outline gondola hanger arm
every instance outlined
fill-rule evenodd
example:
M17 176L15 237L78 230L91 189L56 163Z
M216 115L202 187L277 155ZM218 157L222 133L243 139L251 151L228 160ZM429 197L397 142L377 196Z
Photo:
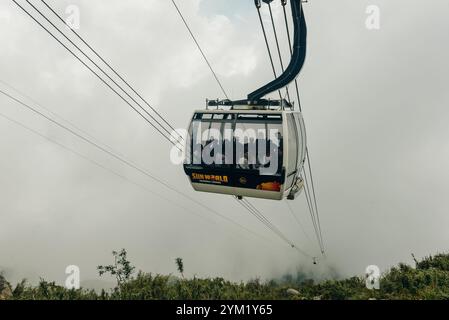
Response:
M248 103L250 104L257 103L257 101L267 95L284 87L297 78L304 64L306 55L307 35L307 28L305 19L302 8L302 0L290 0L294 27L294 33L293 54L290 62L284 73L272 81L256 90L248 95ZM268 4L274 0L255 0L255 5L259 10L261 7L261 1L262 1ZM288 0L281 0L282 5L286 5Z

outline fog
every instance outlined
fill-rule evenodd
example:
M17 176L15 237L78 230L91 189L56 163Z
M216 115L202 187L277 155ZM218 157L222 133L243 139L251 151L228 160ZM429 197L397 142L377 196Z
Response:
M416 0L369 0L349 1L313 0L304 5L309 30L308 56L299 81L326 253L317 266L284 243L228 196L193 193L181 166L170 163L170 146L146 123L11 1L0 2L0 88L17 96L5 83L14 87L30 98L19 96L30 104L37 102L119 152L152 174L259 235L254 235L156 183L152 180L27 110L7 97L0 95L0 113L21 123L99 163L101 167L0 117L0 267L11 281L27 278L35 282L39 277L64 283L66 265L80 266L82 281L99 280L95 266L111 262L111 251L126 247L131 262L140 270L165 274L176 273L175 257L183 257L187 276L221 276L234 280L277 277L301 268L320 277L361 275L368 265L378 265L383 271L400 261L411 262L411 252L418 257L448 250L449 204L449 125L448 57L449 3L443 0L434 0L425 4ZM170 1L141 0L49 1L62 16L71 3L80 9L80 33L158 110L177 128L185 128L194 110L204 108L206 98L224 97ZM239 100L273 78L256 11L251 0L185 0L177 2L231 98ZM314 255L319 255L305 199L303 194L292 205L307 234L303 233L284 202L252 200L253 204L301 248ZM285 61L289 56L280 2L275 1L273 7ZM368 30L365 24L368 4L380 7L380 30ZM274 41L265 5L262 11L272 46ZM40 1L33 0L34 5L44 9Z

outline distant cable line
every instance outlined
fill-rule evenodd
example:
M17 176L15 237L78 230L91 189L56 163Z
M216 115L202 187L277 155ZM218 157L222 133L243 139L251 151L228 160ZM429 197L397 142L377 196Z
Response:
M171 199L168 198L158 193L157 193L143 185L133 181L129 178L124 175L117 172L105 166L99 162L90 158L75 150L66 146L63 144L53 139L48 137L34 129L2 113L0 113L0 117L2 117L11 122L52 143L58 146L63 149L68 151L106 171L107 171L120 178L146 191L151 194L156 196L164 200L168 203L173 204L182 209L194 215L203 219L206 219L210 222L216 223L215 222L206 217L202 216L198 214L192 210L184 206L178 204Z
M0 116L14 124L44 139L73 154L118 177L129 183L134 185L140 188L150 194L154 195L167 202L174 205L190 214L202 219L206 220L210 223L216 225L216 222L207 217L200 215L196 212L187 207L180 204L150 189L144 185L136 182L132 180L126 176L115 171L105 166L99 162L90 158L75 150L66 146L59 142L46 136L34 129L16 120L15 120L0 112ZM249 232L254 236L269 241L265 237L253 232ZM239 236L243 236L240 233Z
M308 167L310 178L311 188L309 189L309 181L306 171L304 171L304 178L306 186L306 197L311 214L314 225L315 230L317 234L318 239L321 249L323 255L325 251L320 221L319 216L314 182L308 146L306 149L306 155ZM286 1L282 1L283 10L286 29L290 53L293 57L293 50L289 28L286 10ZM298 105L300 113L302 111L302 106L299 91L298 82L295 78L295 85ZM303 10L301 5L301 15L303 14Z
M243 199L241 200L237 200L242 203L240 204L243 206L261 222L269 229L278 236L290 246L303 255L310 258L315 258L303 250L301 249L290 240L274 225L248 200L247 199Z
M0 79L0 83L7 87L16 93L27 99L31 102L36 106L44 110L49 113L54 117L68 124L73 128L93 140L96 141L96 139L84 130L79 127L68 120L62 117L54 112L43 106L29 96L21 92L16 88ZM102 144L110 150L112 150L112 147L108 145L104 144Z
M302 232L308 240L312 243L314 243L311 239L307 232L306 231L304 227L297 214L296 215L289 201L286 201L286 203L288 207L290 213L297 223L300 228Z
M291 241L286 238L284 234L276 227L256 208L247 200L243 199L244 200L237 200L239 203L241 205L254 216L258 219L273 232L290 245L302 254L311 257L311 256L295 246ZM205 61L209 67L215 79L219 85L222 91L225 95L228 100L229 98L223 86L217 76L205 54L195 37L182 13L174 0L172 2L190 34L192 38L197 46ZM274 73L276 74L274 67L274 64L272 64L273 68ZM271 51L270 56L271 62L273 63L271 56ZM263 23L262 26L263 29ZM268 41L267 44L268 47Z
M208 66L213 75L221 90L225 96L228 100L230 99L222 84L212 66L205 54L199 43L196 38L188 24L181 11L178 6L174 0L172 0L172 2L182 20L184 24L191 36L201 54Z
M68 51L135 111L172 144L180 150L182 150L167 136L161 131L171 134L165 126L156 119L121 86L112 78L108 74L68 37L52 22L43 13L27 0L26 1L35 10L76 48L110 80L149 116L160 128L156 126L141 113L126 99L104 79L88 65L30 13L16 1L12 1L19 7ZM251 233L253 232L229 218L208 207L169 185L164 181L153 176L143 169L113 151L109 150L98 143L89 139L70 128L49 117L10 95L0 90L1 93L58 126L120 161L174 192L186 198L207 210ZM244 199L241 204L252 214L262 222L266 226L292 247L302 254L311 257L295 245L255 207L249 201ZM72 30L83 43L125 83L128 87L172 129L174 128L156 111L149 104L135 89L131 86L80 36L73 30ZM176 3L172 0L173 4L177 10L190 34L224 94L229 100L228 96L205 54L195 37ZM273 69L276 77L276 73L268 42L262 20L259 11L259 16ZM61 20L64 21L44 0L40 0Z
M79 133L44 114L35 108L15 97L0 89L0 93L4 95L17 103L22 106L59 127L70 133L80 139L128 166L146 176L159 184L198 205L206 210L211 212L225 220L243 229L247 232L251 233L258 236L257 234L226 216L221 214L215 210L205 205L193 198L169 185L168 183L154 176L144 169L140 168L139 166L124 158L120 156L115 152L107 150L106 148L99 144L85 137Z
M306 154L311 182L311 188L309 188L309 180L306 172L304 169L305 194L314 229L322 255L324 255L325 250L318 210L315 190L310 161L308 148L306 148ZM272 56L265 29L260 11L261 5L261 1L256 1L256 6L266 45L275 78L277 78L277 75ZM267 2L274 33L277 48L282 70L284 70L283 62L278 39L277 33L270 2ZM286 10L287 1L281 1L283 8L284 17L290 53L293 57L293 51L290 34ZM300 113L302 110L297 79L295 79L295 86ZM290 103L290 97L287 86L286 91ZM300 14L303 14L301 5L300 10ZM280 90L279 93L282 99Z
M68 51L79 61L87 68L110 89L117 95L128 105L136 112L149 124L163 136L170 143L181 151L182 151L177 144L171 141L170 137L164 134L161 129L157 127L150 121L134 106L115 89L85 62L69 48L49 30L40 22L28 11L15 0L11 0L29 16L41 27L49 34ZM168 132L169 136L172 133ZM164 130L167 131L167 129Z
M256 6L260 23L264 38L267 50L272 68L275 80L277 78L277 74L273 59L267 36L266 32L262 18L260 10L260 4L256 4ZM278 90L279 96L282 101L282 95L280 90Z
M269 3L268 1L269 12L271 20L272 26L276 44L278 54L280 62L280 64L282 72L286 71L285 70L283 62L283 60L280 48L277 32L275 24L272 10L270 1ZM287 85L286 89L286 93L288 98L289 103L290 101L290 95L289 90Z
M318 243L321 251L324 251L319 231L319 226L318 228L317 221L315 211L311 195L309 184L304 171L304 178L305 184L304 189L306 200L309 210L312 222L314 229L315 235L317 238ZM302 174L301 177L302 179Z
M138 91L134 89L134 87L130 85L128 81L124 79L124 77L119 74L99 53L81 36L72 28L68 28L96 55L96 56L121 80L152 110L169 128L175 132L174 128L157 110L152 107L142 95L138 93ZM41 0L44 5L61 21L65 24L67 23L64 20L50 5L49 6L45 0ZM182 139L182 136L178 136Z
M286 1L283 1L282 3L284 18L287 34L288 41L289 45L289 48L291 56L293 56L293 50L291 41L291 37L288 22L286 8ZM295 84L296 92L299 111L302 112L301 102L300 97L297 79L294 80Z
M318 228L320 236L321 241L322 251L323 255L325 253L323 235L322 237L322 232L319 214L317 203L316 195L312 170L310 156L307 147L307 156L308 168L311 181L311 186L316 215Z

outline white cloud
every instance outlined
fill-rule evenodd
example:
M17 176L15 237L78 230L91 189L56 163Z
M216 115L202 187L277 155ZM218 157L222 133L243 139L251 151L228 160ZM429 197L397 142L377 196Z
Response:
M9 1L0 3L0 77L139 163L184 191L270 239L266 244L243 236L231 226L185 200L163 190L172 200L214 220L217 224L209 224L168 203L0 119L0 167L2 171L0 242L0 256L18 270L17 277L38 274L50 279L64 279L65 265L80 264L82 274L94 278L96 265L109 261L109 250L127 247L132 258L143 270L168 273L174 271L173 257L184 256L188 272L200 275L220 275L237 279L278 274L307 261L282 247L282 243L228 199L218 196L192 193L181 168L169 165L168 146L137 116L79 63ZM328 246L328 262L347 274L362 273L368 264L377 264L384 268L402 259L407 260L411 250L419 256L447 249L447 210L449 206L445 196L448 154L446 125L448 97L445 90L449 68L445 30L444 1L435 1L427 7L411 5L404 0L380 3L384 21L378 33L369 33L364 26L366 2L347 1L310 2L306 7L309 30L309 50L307 63L300 78L301 91L315 173L325 240ZM205 99L223 96L169 0L102 1L78 0L81 11L81 33L91 43L176 126L185 126L194 109L202 108ZM223 7L223 2L177 1L226 88L236 100L273 78L255 9L230 10ZM155 191L161 192L160 187L27 112L0 96L1 111L69 145ZM316 249L298 230L284 204L256 201L256 205L277 225L310 252ZM273 5L285 61L289 57L279 6ZM311 235L312 229L303 200L293 204ZM62 13L70 1L49 1ZM274 38L267 20L270 44Z

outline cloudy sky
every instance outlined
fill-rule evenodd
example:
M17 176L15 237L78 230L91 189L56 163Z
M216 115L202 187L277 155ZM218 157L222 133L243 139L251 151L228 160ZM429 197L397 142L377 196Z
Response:
M433 0L425 4L417 0L311 0L305 7L309 29L308 59L299 80L327 255L317 267L286 245L228 197L193 193L181 168L170 163L170 145L35 23L10 1L0 2L0 88L55 113L173 186L262 236L256 237L153 182L149 179L26 110L6 97L0 96L0 249L0 265L11 279L42 277L63 282L66 265L80 266L82 280L97 279L95 266L110 262L112 249L126 248L133 263L147 272L176 273L174 258L183 256L187 275L222 276L236 281L255 277L270 278L301 268L321 274L334 270L343 276L362 274L368 265L375 264L384 270L400 261L411 262L411 252L419 257L449 249L449 169L449 92L447 88L449 70L447 37L449 6L447 0ZM77 5L80 11L80 33L109 61L177 128L186 127L193 110L203 108L205 99L223 96L170 1L142 0L81 0L63 1L47 0L63 16L68 5ZM237 100L270 80L272 76L253 0L182 0L179 4L230 96ZM304 250L317 255L310 218L303 195L292 204L307 233L303 233L283 202L252 201L267 217ZM124 179L6 120L7 116L80 153L128 179ZM380 30L367 30L365 23L368 5L377 5L381 11ZM284 55L288 57L280 4L276 0L273 5ZM13 86L27 97L15 93L9 86ZM45 9L40 1L32 0L40 8Z

